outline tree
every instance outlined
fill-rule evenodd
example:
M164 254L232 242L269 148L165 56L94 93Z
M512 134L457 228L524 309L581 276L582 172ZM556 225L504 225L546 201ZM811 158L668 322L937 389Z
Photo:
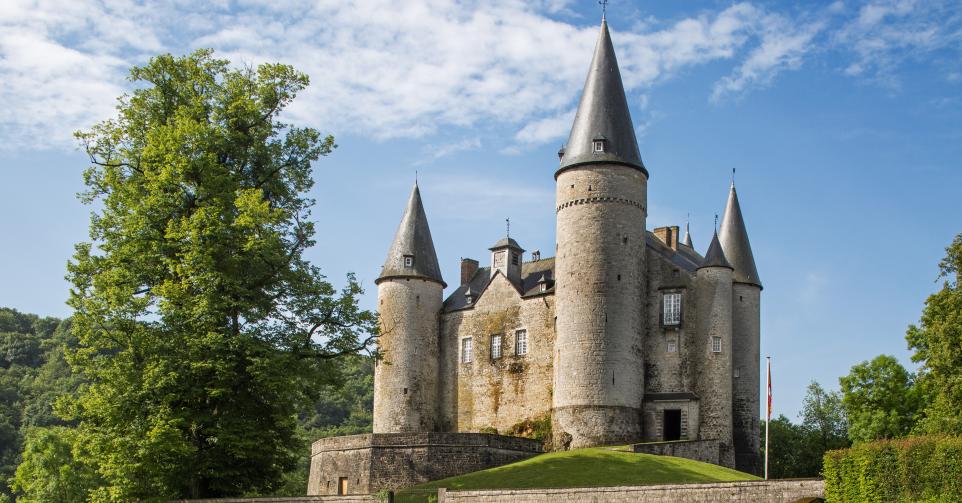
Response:
M840 392L827 392L815 380L808 386L801 413L802 425L806 440L801 463L804 468L804 474L800 475L810 477L818 476L821 472L824 453L830 450L848 447L851 443L848 438L848 423L842 403L842 398Z
M806 477L813 476L813 468L805 464L806 457L805 452L808 447L806 431L801 425L793 424L784 414L768 422L768 438L771 443L769 451L769 477L774 479ZM766 426L763 421L761 432L761 452L764 457L765 445L765 430Z
M94 466L103 483L90 494L94 501L122 501L225 496L270 492L305 453L297 431L297 414L316 398L316 389L337 374L332 359L367 348L376 335L376 315L357 307L362 289L351 274L339 292L302 255L314 242L314 225L310 222L312 162L333 151L334 141L309 128L295 128L278 121L278 115L308 83L308 77L283 64L268 64L236 70L203 49L184 57L160 56L130 72L138 88L119 100L118 116L77 135L90 159L82 200L98 204L89 224L92 242L78 244L68 270L78 347L67 355L72 368L88 380L74 399L61 400L57 411L78 423L77 443L86 446L84 463Z
M962 408L962 234L958 234L946 251L946 255L939 265L939 279L943 280L942 288L926 300L919 325L910 325L906 336L909 347L915 350L912 360L922 364L919 372L918 383L925 400L924 418L919 422L918 430L930 433L962 434L962 417L959 413Z
M90 492L96 484L96 475L91 467L78 461L72 450L83 447L76 443L76 430L64 427L34 428L27 434L22 463L17 467L16 475L12 481L12 488L20 493L17 501L24 503L44 503L48 502L65 503L82 503L87 501Z
M913 385L914 377L893 356L881 355L870 361L865 361L852 367L849 374L840 378L843 405L849 421L849 438L856 443L888 438L898 438L908 434L917 420L919 401L917 390Z

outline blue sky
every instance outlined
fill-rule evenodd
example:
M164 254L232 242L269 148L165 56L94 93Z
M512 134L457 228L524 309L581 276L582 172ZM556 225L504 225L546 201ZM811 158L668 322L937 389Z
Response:
M527 249L552 254L554 239L553 181L557 149L565 139L596 38L600 12L594 0L455 2L448 0L326 2L278 1L168 2L144 3L121 0L59 2L10 0L0 3L0 231L5 238L0 265L0 305L41 314L67 316L65 267L74 243L85 239L89 210L76 199L85 162L69 134L111 116L115 97L127 89L126 69L158 53L212 47L239 65L282 60L310 74L312 81L285 119L335 134L340 148L316 164L318 245L307 254L337 283L353 270L369 288L364 305L374 308L374 283L417 172L445 279L454 284L460 256L488 261L487 248L504 234L504 218L511 217L512 235ZM850 2L634 2L612 0L607 14L644 160L650 172L648 227L683 224L689 212L695 246L704 253L716 214L724 208L731 169L736 168L740 198L763 284L762 351L774 357L776 411L796 419L806 384L813 379L832 389L853 364L886 352L911 365L903 337L906 326L918 319L925 297L938 288L936 266L951 238L962 230L962 6L957 2L893 0Z

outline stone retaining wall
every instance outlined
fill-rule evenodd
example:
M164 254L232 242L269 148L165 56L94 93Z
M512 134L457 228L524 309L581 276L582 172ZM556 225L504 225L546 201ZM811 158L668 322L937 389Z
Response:
M254 498L235 498L213 499L183 500L178 503L379 503L378 499L372 495L355 495L353 496L314 496L292 497Z
M632 452L659 455L674 456L718 465L722 465L724 458L722 454L724 446L717 441L713 440L700 440L696 441L687 441L655 442L632 445Z
M312 495L336 495L342 483L347 489L347 494L368 494L412 486L417 484L459 475L521 460L541 452L541 443L531 439L474 433L416 433L412 434L368 434L320 439L312 445L312 455L307 494Z
M824 497L824 481L807 479L698 484L656 485L650 486L550 489L458 491L439 491L439 503L497 503L507 501L514 503L553 503L561 501L568 503L644 503L707 502L770 503L792 503L804 498Z

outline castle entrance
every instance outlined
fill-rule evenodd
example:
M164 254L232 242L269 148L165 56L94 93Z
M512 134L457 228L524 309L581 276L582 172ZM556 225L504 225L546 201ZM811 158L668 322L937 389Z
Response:
M681 409L667 409L663 411L663 440L668 441L681 440Z

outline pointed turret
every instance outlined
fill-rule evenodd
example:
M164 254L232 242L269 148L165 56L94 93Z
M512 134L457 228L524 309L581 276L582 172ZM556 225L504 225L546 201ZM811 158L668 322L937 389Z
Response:
M381 273L375 284L390 277L416 277L432 280L446 286L442 278L425 211L423 207L418 185L415 184Z
M694 248L690 234L689 222L686 222L685 235L682 244L690 248L694 249Z
M720 228L719 239L725 256L734 268L734 281L738 283L744 283L761 287L761 285L739 203L735 187L733 182Z
M698 269L710 267L722 267L732 269L734 269L727 259L720 243L717 231L716 231L713 236L712 240L702 263Z
M590 163L603 163L629 165L647 173L642 162L613 46L606 21L602 20L601 30L595 49L575 119L566 145L560 153L561 161L559 171L578 165Z

